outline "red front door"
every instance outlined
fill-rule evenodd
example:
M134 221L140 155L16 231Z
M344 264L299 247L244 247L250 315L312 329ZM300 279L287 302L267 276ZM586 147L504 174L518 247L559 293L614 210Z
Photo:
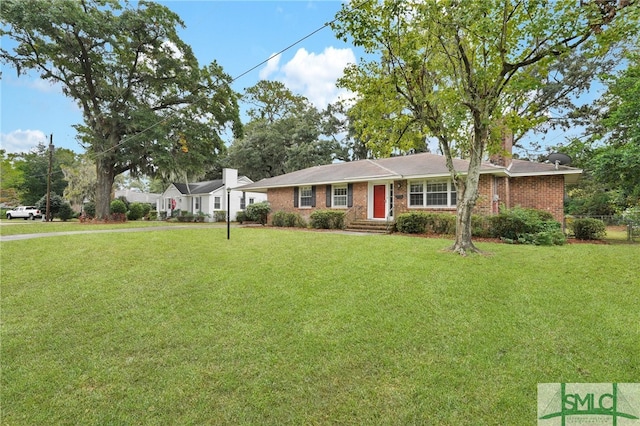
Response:
M373 218L386 218L385 203L386 189L386 185L375 185L373 189Z

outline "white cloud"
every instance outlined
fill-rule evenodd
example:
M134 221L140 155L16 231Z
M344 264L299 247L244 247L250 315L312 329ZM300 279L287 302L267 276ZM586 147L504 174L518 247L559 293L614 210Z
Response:
M266 67L260 70L259 77L261 80L267 80L270 76L278 71L279 61L281 55L276 55L276 57L274 53L267 62Z
M336 81L341 77L346 66L356 62L355 56L351 48L339 49L328 47L320 54L306 52L304 48L299 49L291 60L282 66L278 67L279 62L271 60L261 72L260 77L264 79L270 76L274 79L280 81L294 93L304 96L318 108L323 108L341 98L349 97L347 90L336 88Z
M0 147L8 153L13 153L28 152L35 148L40 143L46 144L48 139L47 135L43 132L39 130L23 130L19 129L7 134L3 133L0 133Z

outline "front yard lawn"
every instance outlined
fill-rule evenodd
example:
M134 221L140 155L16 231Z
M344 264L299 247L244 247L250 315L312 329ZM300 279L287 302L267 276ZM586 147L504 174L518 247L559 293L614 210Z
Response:
M9 425L60 424L192 424L267 425L336 424L535 425L537 384L551 382L637 382L640 375L640 265L640 246L583 244L549 247L478 243L489 255L464 258L442 251L450 241L400 236L361 236L269 229L233 229L229 241L223 228L197 228L181 230L63 236L1 243L1 379L2 423Z

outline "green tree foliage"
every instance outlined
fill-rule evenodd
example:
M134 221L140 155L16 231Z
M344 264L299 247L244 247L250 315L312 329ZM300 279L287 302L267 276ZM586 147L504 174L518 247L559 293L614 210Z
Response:
M242 100L249 105L247 112L252 121L258 121L263 120L272 123L292 115L299 111L305 110L308 106L308 102L305 97L293 94L282 82L262 80L255 85L246 89Z
M229 150L228 162L230 166L236 168L254 180L271 177L317 165L331 163L338 148L336 141L321 138L324 127L324 116L306 98L293 94L280 82L262 81L247 90L243 99L253 107L247 111L252 120L245 126L243 138L235 140Z
M225 149L220 134L230 126L237 135L241 130L236 95L229 86L231 79L216 62L201 67L189 46L179 38L177 28L185 26L179 17L163 5L143 0L133 3L109 0L59 1L41 0L4 0L0 5L2 34L18 44L13 50L0 49L1 59L15 67L19 74L33 69L44 79L61 85L65 94L76 100L83 113L84 122L76 126L83 144L96 164L97 179L96 196L96 214L99 219L108 218L110 197L115 176L128 171L132 176L180 173L195 175L204 172L207 164Z
M608 80L608 89L600 102L605 105L606 112L601 120L607 143L604 147L597 148L591 162L594 178L608 188L620 191L626 205L621 208L638 204L640 197L640 42L629 56L629 66L617 75L613 75Z
M498 152L502 135L509 131L519 135L545 121L546 113L535 99L552 78L564 86L571 84L559 74L549 74L555 64L577 51L586 58L603 56L615 41L638 31L637 7L622 7L630 3L599 0L577 2L566 1L444 0L412 1L388 0L380 2L351 2L345 5L332 25L338 37L349 40L379 58L349 68L339 83L359 95L357 131L380 153L391 152L391 147L411 147L418 138L435 137L443 153L458 194L456 236L452 250L461 254L477 250L471 240L472 231L471 218L477 200L480 164L487 152ZM469 159L469 167L466 173L458 174L453 167L454 155ZM573 90L563 90L564 95L543 105L548 109Z
M23 173L15 167L14 163L16 156L15 154L9 154L4 150L0 148L0 203L12 206L20 204L20 199L18 193L18 189L23 181Z
M63 215L67 215L65 204L69 204L59 195L51 192L50 199L50 206L51 214L47 216L47 208L46 210L47 203L46 190L45 195L40 198L34 205L42 212L45 218L49 217L52 219L59 216L62 210Z
M70 201L74 205L81 205L87 201L94 201L96 192L97 179L95 166L88 155L84 154L79 156L76 162L71 165L61 166L64 177L67 182L67 186L63 193L64 197Z
M39 143L31 152L18 154L15 158L15 166L21 173L23 178L21 182L18 186L19 195L22 203L29 205L34 204L47 193L47 178L49 171L49 151L48 146L43 143ZM55 148L51 160L51 193L62 194L67 185L62 168L72 165L76 159L76 155L73 151L63 148Z
M628 53L622 69L616 73L606 75L602 82L607 86L604 95L592 104L576 110L572 116L578 123L587 126L583 137L570 140L567 144L550 148L553 151L559 151L569 154L573 159L572 165L585 169L585 176L578 185L568 191L571 200L567 204L567 213L578 215L613 215L618 214L630 206L638 205L640 198L640 112L640 46L636 39L636 44Z
M342 161L352 161L373 158L373 152L359 136L354 127L353 123L357 118L355 115L355 109L351 109L345 101L339 101L335 103L328 105L324 112L323 134L328 135L333 139L338 149L335 154L336 159Z

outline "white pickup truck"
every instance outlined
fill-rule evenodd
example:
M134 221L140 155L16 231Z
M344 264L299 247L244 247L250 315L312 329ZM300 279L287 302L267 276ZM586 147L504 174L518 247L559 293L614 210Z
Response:
M20 206L12 210L8 210L6 213L6 217L10 220L14 218L24 218L25 220L29 219L34 220L38 218L42 217L42 213L34 206Z

